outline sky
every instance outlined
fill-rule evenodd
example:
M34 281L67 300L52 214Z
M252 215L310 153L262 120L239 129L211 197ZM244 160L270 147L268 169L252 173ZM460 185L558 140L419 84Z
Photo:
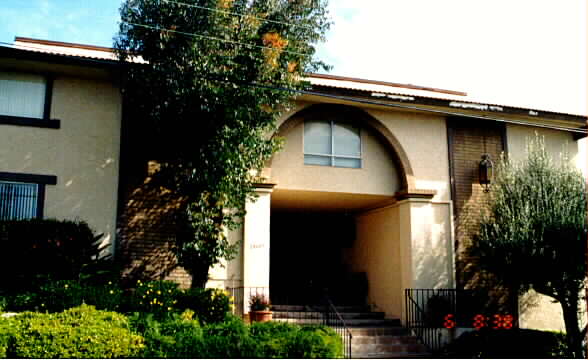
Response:
M412 84L467 92L474 99L483 102L586 115L588 111L587 98L588 68L587 53L587 0L330 0L329 11L333 23L326 42L320 45L316 56L334 67L330 74L376 80ZM110 47L118 28L120 0L0 0L0 42L12 43L15 36L79 43Z

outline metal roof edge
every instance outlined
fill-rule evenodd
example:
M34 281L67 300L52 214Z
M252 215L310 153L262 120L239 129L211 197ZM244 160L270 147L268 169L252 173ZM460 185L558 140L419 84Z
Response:
M456 110L468 110L499 114L509 114L529 117L576 122L586 125L588 120L588 116L584 115L559 112L544 110L478 102L464 99L462 100L438 98L439 97L429 97L422 95L409 95L393 92L378 92L360 89L354 89L325 85L312 85L313 90L337 95L348 96L371 99L392 103L397 102L424 105L445 107Z

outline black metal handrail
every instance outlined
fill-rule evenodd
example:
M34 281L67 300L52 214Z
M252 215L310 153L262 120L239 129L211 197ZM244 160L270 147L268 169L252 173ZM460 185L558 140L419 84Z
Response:
M405 315L406 327L433 353L440 351L445 342L449 341L453 334L447 329L462 328L490 327L497 329L509 329L513 327L518 327L518 304L515 297L504 297L496 296L498 289L484 290L458 289L405 289L405 305L406 311ZM496 323L494 319L503 319ZM500 294L505 295L503 289Z
M343 341L343 346L344 354L345 358L352 358L352 342L353 336L350 330L345 321L334 305L329 297L325 293L325 300L326 304L325 309L326 314L325 319L325 325L326 325L334 329L341 337ZM333 318L333 314L335 315Z
M418 289L405 289L405 306L406 310L405 317L405 325L410 333L417 337L433 354L441 349L441 338L442 334L436 326L433 326L433 322L424 309L426 303L424 295L426 295Z

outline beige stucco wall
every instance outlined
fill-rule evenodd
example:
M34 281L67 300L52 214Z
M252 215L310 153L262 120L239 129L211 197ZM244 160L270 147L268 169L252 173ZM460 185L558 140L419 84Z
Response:
M368 280L368 302L375 305L389 317L400 317L402 312L403 292L401 285L402 269L400 249L400 225L399 210L397 206L393 206L364 213L356 217L356 240L352 249L350 262L354 271L366 273Z
M362 126L360 131L362 151L362 168L358 169L311 165L304 165L303 141L304 125L301 121L297 126L288 129L279 135L285 139L283 149L274 156L271 163L271 175L270 182L277 184L277 189L303 190L385 195L392 195L400 189L400 182L396 168L389 153L381 142L372 131Z
M285 187L291 189L347 192L364 192L370 194L386 194L397 190L390 190L391 179L397 176L398 172L387 149L382 146L380 140L373 136L374 130L362 132L362 150L366 158L364 169L350 169L332 168L328 170L321 166L303 166L303 125L299 125L281 134L285 139L284 149L274 156L271 166L271 181L278 183L277 188ZM384 110L373 107L365 107L355 106L362 109L393 134L406 156L415 178L415 188L436 190L435 201L446 201L450 199L449 165L448 154L446 122L443 116L409 112ZM297 112L315 104L304 100L296 101L296 106L284 115L277 123L280 127L288 121L294 121Z
M351 261L354 271L367 272L369 288L369 301L385 312L388 317L403 317L404 288L452 288L454 284L453 253L449 202L437 203L425 200L405 200L390 206L366 212L356 217L356 241L351 251Z
M507 124L507 145L510 158L516 160L520 160L526 158L526 150L528 141L534 139L536 134L544 138L546 149L553 157L554 161L559 161L561 152L566 149L569 155L570 160L576 164L579 157L578 150L578 143L573 138L572 133L562 131Z
M229 261L222 260L209 271L209 280L206 285L206 287L213 288L235 288L243 286L243 234L244 230L242 225L238 228L231 231L227 231L228 240L233 244L238 244L238 250L233 259Z
M118 181L120 136L122 102L119 90L110 79L96 80L56 75L52 97L51 118L61 120L61 129L50 129L5 125L0 126L0 171L19 173L26 173L57 176L57 185L46 186L45 218L78 219L86 221L96 233L105 233L103 240L112 243L115 237Z
M404 112L377 110L370 109L366 111L386 126L397 139L407 156L413 171L416 189L429 189L437 192L433 200L438 201L446 201L450 199L449 167L446 122L443 116Z

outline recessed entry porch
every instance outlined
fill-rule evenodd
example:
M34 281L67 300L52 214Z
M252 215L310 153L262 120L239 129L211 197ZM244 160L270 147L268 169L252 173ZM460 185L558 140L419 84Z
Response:
M366 305L368 301L368 275L365 268L356 262L356 249L358 241L365 237L365 229L358 225L358 216L366 211L391 204L395 199L391 196L328 192L275 189L271 196L270 235L270 291L272 304L311 304L321 300L325 292L336 305Z

